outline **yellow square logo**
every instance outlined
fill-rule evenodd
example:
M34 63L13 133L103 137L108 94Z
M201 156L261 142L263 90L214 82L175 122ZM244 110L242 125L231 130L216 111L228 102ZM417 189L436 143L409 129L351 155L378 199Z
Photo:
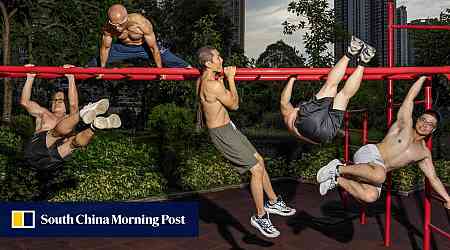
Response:
M31 228L35 228L35 211L33 210L12 210L11 213L11 228L16 229Z

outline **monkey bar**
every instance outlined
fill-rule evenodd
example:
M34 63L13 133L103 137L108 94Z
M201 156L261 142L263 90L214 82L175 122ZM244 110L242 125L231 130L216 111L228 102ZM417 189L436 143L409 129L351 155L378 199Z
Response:
M31 67L19 66L0 66L0 77L9 78L22 78L26 77L26 73L36 73L38 78L50 79L64 77L64 74L74 74L77 79L82 80L95 78L101 73L102 79L109 80L120 80L124 79L131 80L156 80L160 79L169 80L185 80L196 79L200 73L196 68L144 68L140 67L120 68L84 68L78 67L68 68L64 68L60 66L35 66ZM285 81L291 76L296 76L298 80L317 81L327 79L327 75L331 69L329 68L237 68L235 79L241 81ZM372 68L369 67L365 69L363 79L366 80L410 80L422 75L443 74L450 78L450 66L441 66L437 67L412 67L380 68L382 67ZM346 70L346 78L354 71L354 67Z

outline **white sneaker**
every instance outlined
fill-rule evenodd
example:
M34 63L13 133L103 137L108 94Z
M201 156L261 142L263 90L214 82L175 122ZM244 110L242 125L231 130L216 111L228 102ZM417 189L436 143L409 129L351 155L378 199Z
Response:
M359 63L364 66L366 66L375 55L376 53L376 49L373 47L365 43L364 47L361 52L359 56Z
M321 183L333 178L333 179L338 175L337 168L338 166L343 165L344 165L339 159L335 159L331 161L326 165L320 169L318 170L316 178L318 183Z
M334 178L333 179L329 179L324 182L320 183L319 191L322 196L326 195L328 191L329 191L337 187L337 183Z
M279 237L280 233L272 224L269 217L269 213L266 212L264 216L261 218L255 215L252 216L250 222L251 220L251 225L258 229L263 235L269 238L274 238Z
M82 118L83 122L87 124L91 124L97 116L106 113L109 107L109 100L107 99L102 99L94 103L90 103L82 108L79 113L80 113L80 117Z
M116 114L111 114L110 116L106 117L96 117L93 122L93 126L98 129L106 129L119 128L121 125L121 121L120 117Z
M347 56L351 58L353 58L357 56L361 51L363 48L365 43L361 40L358 38L352 35L350 43L347 49Z

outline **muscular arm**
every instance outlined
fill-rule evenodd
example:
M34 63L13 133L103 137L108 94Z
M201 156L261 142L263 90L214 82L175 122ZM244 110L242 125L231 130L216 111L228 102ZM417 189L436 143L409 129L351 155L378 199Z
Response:
M429 180L432 187L446 202L446 206L449 210L450 208L450 198L444 186L441 181L436 174L434 165L433 164L431 154L430 152L429 155L423 160L419 162L419 166L420 168L428 179Z
M236 87L234 82L234 78L230 79L228 79L230 88L230 90L227 90L224 85L222 81L215 81L215 85L211 85L210 91L217 96L218 101L223 104L226 108L233 110L237 110L239 106L239 99Z
M162 62L160 52L157 44L156 37L154 33L152 24L146 18L142 17L142 20L141 29L143 32L145 42L149 48L152 53L155 63L158 68L162 68Z
M294 108L290 101L292 94L293 86L296 79L294 78L296 77L291 77L283 90L281 94L280 102L280 106L281 112L283 116L289 115L294 109Z
M78 101L78 96L77 87L76 87L74 75L68 74L66 74L66 76L69 82L68 94L69 104L70 114L73 114L79 112ZM67 67L73 67L71 66L64 66Z
M34 117L40 117L42 114L46 109L42 107L37 103L33 101L30 100L31 97L32 85L34 81L34 76L27 76L27 79L24 86L22 90L20 102L21 106L25 108L29 114L33 116Z
M423 83L425 82L426 78L425 76L422 76L413 84L409 90L407 95L404 100L398 112L397 117L397 124L399 128L413 127L412 126L413 122L412 120L412 116L414 105L414 100L419 93L422 88Z
M103 33L101 46L100 51L100 57L101 67L105 67L109 57L109 53L112 43L112 37L110 33L105 31Z

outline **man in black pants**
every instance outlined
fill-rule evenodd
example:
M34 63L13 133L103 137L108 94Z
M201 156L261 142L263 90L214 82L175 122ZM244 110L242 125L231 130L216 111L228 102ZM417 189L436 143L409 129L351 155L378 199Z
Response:
M333 140L337 133L342 123L343 117L351 97L355 95L359 88L363 76L364 68L375 55L376 50L356 37L353 37L346 53L338 62L329 73L327 80L320 90L310 101L300 103L295 109L290 101L295 77L290 78L282 93L280 102L283 119L289 131L300 139L312 144L327 143ZM337 92L338 86L345 74L348 64L351 59L358 59L358 65L356 69L348 79L341 91Z

